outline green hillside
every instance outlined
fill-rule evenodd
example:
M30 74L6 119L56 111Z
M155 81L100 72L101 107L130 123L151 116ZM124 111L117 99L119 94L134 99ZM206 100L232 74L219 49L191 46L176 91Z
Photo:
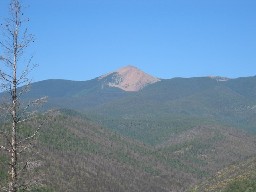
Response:
M255 91L256 77L242 78L221 82L206 77L204 78L191 78L187 79L177 78L169 80L164 80L158 83L149 86L139 92L130 94L126 96L89 109L84 111L94 120L111 129L119 132L127 136L141 140L150 144L156 144L163 141L171 135L173 131L179 132L190 128L194 126L206 125L229 126L255 133L256 118L254 118L256 114L256 97L253 97Z
M165 139L165 142L151 146L134 139L126 138L119 134L97 125L89 120L85 116L74 111L65 110L47 123L41 131L38 139L37 150L39 152L37 158L42 162L42 166L39 170L43 177L44 191L89 191L166 191L186 191L199 182L214 175L218 171L226 167L235 162L243 161L249 157L255 155L255 137L228 127L204 126L185 128L181 131L173 131L171 136ZM5 158L1 157L1 169L0 175L1 183L5 182L6 178L4 170L6 169Z
M205 181L204 181L193 188L191 191L196 192L229 192L252 192L256 191L256 160L255 156L247 159L239 163L233 164L228 166L224 169L218 171L216 175Z
M31 92L23 99L30 99L48 95L49 101L45 108L66 108L42 129L38 142L39 159L43 162L42 174L45 175L43 182L47 188L41 190L56 191L106 191L177 191L183 192L189 190L196 185L200 191L208 187L207 182L216 183L211 179L220 171L256 156L255 129L256 121L255 117L256 109L256 77L241 78L224 81L218 81L207 77L202 78L177 78L166 80L150 85L138 92L126 92L116 88L107 87L105 83L98 79L82 82L59 80L49 80L32 84ZM232 191L236 186L243 187L253 184L253 178L249 177L244 180L231 179L221 190ZM6 156L0 155L0 179L2 184L6 182ZM241 170L246 173L248 169L241 166ZM228 177L235 174L230 173Z
M48 97L48 102L46 108L67 108L79 110L82 110L98 106L98 105L118 99L122 98L125 94L125 92L115 88L102 87L102 83L96 79L93 79L88 81L81 81L59 80L47 80L34 83L31 85L31 89L24 97L24 99L35 99L46 96Z
M58 115L48 122L41 131L38 140L37 149L38 153L37 157L41 162L40 174L43 175L43 179L44 189L51 191L146 191L170 191L170 189L184 190L192 181L192 176L188 173L177 170L173 167L168 166L166 162L158 162L158 157L155 153L154 149L139 142L125 138L118 134L109 131L95 124L78 114L69 111L68 113ZM1 158L1 169L0 176L1 184L5 183L6 179L5 171L7 166L5 163L6 159ZM182 181L187 181L186 185L182 186Z
M197 78L177 78L161 81L146 87L138 92L126 92L116 88L111 88L107 86L105 80L95 79L88 81L80 82L61 80L50 80L39 82L32 84L32 88L26 98L36 98L47 95L49 100L47 106L51 108L70 108L87 114L97 121L107 122L106 126L112 121L128 121L129 118L132 122L137 119L143 121L152 121L156 122L160 119L170 119L176 121L176 119L185 119L189 126L192 118L193 123L198 120L198 126L201 120L213 122L255 132L256 98L256 77L251 77L232 79L225 81L219 81L206 77L199 77ZM118 131L119 122L115 124L111 124L110 128Z

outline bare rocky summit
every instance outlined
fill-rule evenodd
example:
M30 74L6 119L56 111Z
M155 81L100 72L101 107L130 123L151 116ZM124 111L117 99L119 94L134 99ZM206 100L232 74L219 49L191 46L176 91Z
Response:
M128 66L124 67L116 71L102 76L97 79L102 80L104 80L106 86L113 87L119 88L125 91L138 91L142 89L146 86L157 82L161 80L148 74L133 66Z

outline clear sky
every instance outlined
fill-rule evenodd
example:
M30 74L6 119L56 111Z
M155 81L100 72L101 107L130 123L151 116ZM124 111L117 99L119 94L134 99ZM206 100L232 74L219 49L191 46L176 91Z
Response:
M35 47L33 47L34 61L40 65L32 74L34 80L55 79L88 80L127 65L134 65L148 73L161 78L186 77L217 75L230 77L249 76L256 76L256 0L22 0L23 4L30 6L25 9L25 15L30 18L30 30L36 37ZM6 16L8 0L0 0L0 22Z

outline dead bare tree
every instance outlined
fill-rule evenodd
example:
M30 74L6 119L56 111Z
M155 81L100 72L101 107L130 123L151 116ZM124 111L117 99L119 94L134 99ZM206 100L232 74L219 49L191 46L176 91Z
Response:
M4 153L8 158L9 163L8 174L8 183L6 187L0 188L0 191L16 192L19 190L27 189L30 185L23 175L24 171L36 165L27 159L24 160L23 155L25 151L29 151L32 145L32 141L36 136L42 124L37 116L36 107L44 103L46 98L37 99L37 100L29 102L30 101L25 102L23 98L25 93L29 90L31 82L28 76L31 70L36 66L32 64L32 57L26 59L25 52L30 45L34 42L34 36L29 33L26 24L29 20L23 16L22 6L19 0L11 0L10 5L10 16L6 19L4 24L1 24L2 34L0 37L0 64L1 100L0 115L1 113L0 144L0 153ZM27 129L27 123L32 121L37 121L38 124L34 124L29 129L29 133L25 133L22 129Z

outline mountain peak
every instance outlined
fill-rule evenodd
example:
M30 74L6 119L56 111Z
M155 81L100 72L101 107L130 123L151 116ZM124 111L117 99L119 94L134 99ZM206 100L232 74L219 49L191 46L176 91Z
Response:
M103 80L104 78L104 84L109 86L110 87L114 87L119 88L125 91L138 91L142 89L146 86L157 82L161 80L148 74L142 71L136 67L129 65L124 67L123 67L114 72L104 75L98 78L99 80Z
M146 75L145 73L136 67L131 65L129 65L124 67L123 67L117 70L116 73L119 73L121 75L127 75L127 74L131 75L134 74L132 75L138 74L143 75L141 74Z

